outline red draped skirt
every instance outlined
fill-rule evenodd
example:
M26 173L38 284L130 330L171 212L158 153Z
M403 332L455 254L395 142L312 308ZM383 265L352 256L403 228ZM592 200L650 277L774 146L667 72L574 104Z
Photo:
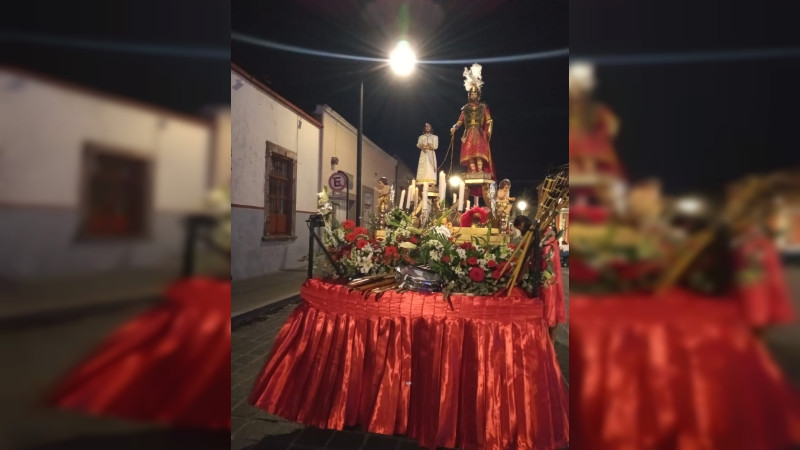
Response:
M566 447L569 440L569 415L567 393L543 316L542 302L524 297L492 297L452 296L453 310L440 294L387 293L377 301L372 297L366 299L344 287L310 279L301 290L303 302L292 314L278 334L271 353L251 392L250 403L289 420L322 428L337 429L358 425L373 433L408 435L428 447L555 449Z
M49 405L96 414L171 425L217 429L230 429L230 349L231 341L230 318L230 282L205 279L195 279L176 283L167 292L166 301L127 323L108 337L91 356L65 377L46 400Z
M800 441L800 398L767 353L760 341L754 337L738 303L734 299L716 300L677 290L661 298L630 294L595 298L572 295L570 333L573 392L573 444L578 448L607 449L783 449Z

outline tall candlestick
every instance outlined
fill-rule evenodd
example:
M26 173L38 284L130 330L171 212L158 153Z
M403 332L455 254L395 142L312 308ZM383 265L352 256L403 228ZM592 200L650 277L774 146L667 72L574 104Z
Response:
M459 187L458 204L458 211L463 211L464 209L465 197L464 199L465 189L465 184L462 180Z
M421 199L423 207L423 210L427 211L428 209L428 194L429 186L427 182L423 183L422 199Z
M453 193L453 205L457 205L458 201L458 197L457 193Z
M438 199L440 202L445 200L446 188L446 177L444 172L440 170L439 179L439 186L438 184L439 192L439 197Z
M400 199L399 206L400 209L404 209L405 205L404 205L406 193L406 190L402 190Z
M410 209L411 205L411 200L413 196L413 184L411 184L410 186L409 184L408 194L408 198L407 196L405 208L408 209Z

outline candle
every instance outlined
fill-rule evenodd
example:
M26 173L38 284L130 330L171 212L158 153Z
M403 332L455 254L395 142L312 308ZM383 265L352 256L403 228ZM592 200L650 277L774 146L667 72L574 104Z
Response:
M477 196L473 196L474 200L474 205L477 206L479 205L479 197Z
M406 193L406 190L402 190L399 205L400 209L403 209L405 205L404 205Z
M411 202L413 195L413 189L414 185L410 183L408 191L408 196L406 200L406 209L409 209L411 206Z
M465 200L464 196L465 192L465 184L462 180L459 187L458 202L458 211L463 211L464 209L464 204Z
M470 208L470 200L467 200L466 203L466 210L469 210Z
M439 182L438 186L439 190L439 196L438 200L442 202L445 198L446 190L446 184L445 173L442 171L440 171L439 178Z
M457 205L458 201L457 199L458 199L457 193L453 193L453 205Z
M429 186L427 182L426 181L423 185L422 198L423 210L427 211L428 209L428 194Z

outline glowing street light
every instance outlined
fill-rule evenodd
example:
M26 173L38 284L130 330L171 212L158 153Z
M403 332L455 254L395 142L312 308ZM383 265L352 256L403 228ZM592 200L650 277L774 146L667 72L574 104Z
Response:
M395 73L400 76L406 76L412 73L416 64L416 57L408 41L404 40L401 40L390 54L389 61L390 66Z
M460 177L458 176L451 176L449 180L449 182L450 186L454 188L458 188L460 185L462 181Z
M520 210L521 214L525 214L524 213L527 208L527 202L523 200L521 200L517 202L517 208Z
M361 214L362 188L361 184L363 140L364 84L362 80L360 86L358 135L357 140L357 147L356 188L356 225L361 226ZM401 40L397 45L395 49L390 55L389 63L394 73L400 76L407 76L412 72L416 63L416 57L407 40Z

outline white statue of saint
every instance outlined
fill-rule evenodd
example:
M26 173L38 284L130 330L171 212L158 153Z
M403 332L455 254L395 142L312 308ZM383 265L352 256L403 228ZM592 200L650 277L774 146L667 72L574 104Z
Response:
M423 135L419 136L417 146L421 151L419 159L416 177L417 184L427 183L435 185L437 182L437 164L436 151L438 148L438 136L432 134L432 126L426 122Z

